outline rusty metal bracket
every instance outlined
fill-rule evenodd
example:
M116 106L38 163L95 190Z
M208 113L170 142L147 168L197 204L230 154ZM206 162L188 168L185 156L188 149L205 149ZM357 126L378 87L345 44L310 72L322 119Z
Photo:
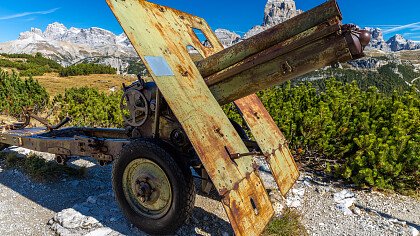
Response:
M53 153L57 155L62 155L69 156L71 155L71 151L69 149L61 147L49 147L48 150L49 153Z
M99 161L105 161L109 162L113 161L113 157L114 156L101 153L97 153L99 154L92 154L92 158L93 158Z
M83 152L88 152L94 154L106 153L108 150L109 149L105 146L104 145L104 141L99 138L88 137L80 136L76 136L73 138L77 141L80 141L78 146L80 151Z
M231 158L231 159L236 160L234 159L238 159L242 157L251 156L261 156L265 155L261 152L255 151L251 152L245 153L239 153L229 154Z

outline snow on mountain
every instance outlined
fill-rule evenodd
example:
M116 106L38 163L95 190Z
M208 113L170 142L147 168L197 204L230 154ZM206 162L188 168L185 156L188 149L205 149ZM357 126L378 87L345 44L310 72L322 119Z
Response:
M42 31L41 29L33 28L29 31L21 33L18 39L0 44L0 53L21 53L34 54L38 52L49 58L53 59L66 66L85 60L94 61L98 63L111 65L119 70L124 71L126 68L120 66L125 65L127 60L133 60L138 57L125 34L117 35L107 30L95 27L85 29L81 29L73 27L69 28L60 23L55 22L47 26L46 30Z
M368 50L371 49L377 49L386 52L395 52L403 50L413 50L420 49L420 44L415 42L414 41L405 39L402 35L398 34L393 36L387 41L385 41L382 30L379 28L372 28L366 27L368 28L364 28L368 30L372 33L372 38L370 43L367 48Z
M389 52L392 50L386 42L384 38L382 30L379 28L371 28L367 27L365 29L371 32L372 37L370 42L368 46L367 45L367 50L372 49L377 49L385 52Z
M31 30L20 34L18 40L0 43L0 53L22 53L33 54L40 52L45 56L55 60L65 66L80 62L91 62L110 65L117 69L123 73L131 62L138 61L138 57L130 42L125 34L116 35L108 30L94 27L83 29L73 27L69 28L60 23L56 22L47 26L45 31L35 28L31 28ZM263 22L249 30L243 37L231 31L224 29L217 29L215 33L225 47L230 46L287 20L302 13L302 11L297 9L294 0L268 0L264 12ZM401 35L397 35L385 42L382 30L377 28L367 28L372 34L372 40L367 49L378 49L385 52L420 49L420 44L404 39Z
M387 43L390 47L392 51L409 50L413 50L420 49L420 44L414 42L410 40L405 39L402 35L398 34L389 39L387 42Z

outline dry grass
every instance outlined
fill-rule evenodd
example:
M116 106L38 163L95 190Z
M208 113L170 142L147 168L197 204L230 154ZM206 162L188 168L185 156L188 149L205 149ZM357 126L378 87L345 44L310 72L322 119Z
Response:
M365 51L365 54L370 57L380 57L386 55L386 53L382 51L378 50L368 50L370 51Z
M5 164L7 169L18 169L24 172L33 179L39 181L46 182L44 181L58 180L64 177L69 176L80 178L86 177L87 170L84 166L78 169L63 165L60 165L53 161L48 161L36 155L32 154L27 157L28 158L18 156L17 152L7 152L9 153L0 152L0 159L5 159Z
M10 74L14 72L12 71L16 71L18 70L4 67L0 67L1 70L4 71L5 71Z
M416 61L420 61L420 50L414 50L410 51L401 51L397 53L400 57L403 60Z
M93 75L83 76L61 77L56 73L49 73L42 76L35 76L34 78L39 81L40 84L45 87L47 91L52 97L58 94L64 94L65 90L71 88L88 87L92 88L96 88L100 91L110 93L113 87L117 91L121 89L123 83L128 85L137 79L133 76L111 75Z
M269 224L266 229L263 235L266 236L306 236L308 235L307 231L304 226L301 222L301 215L297 210L288 208L284 211L282 216L278 218L274 218Z

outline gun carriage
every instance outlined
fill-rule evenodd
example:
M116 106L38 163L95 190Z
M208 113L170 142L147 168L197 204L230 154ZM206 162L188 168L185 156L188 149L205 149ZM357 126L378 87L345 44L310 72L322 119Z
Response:
M190 215L194 205L195 191L192 170L200 176L203 191L209 192L213 185L221 197L222 202L236 235L260 235L273 215L274 211L253 159L254 156L263 156L269 165L281 193L285 195L299 177L298 170L283 135L258 98L255 93L326 66L362 57L364 48L370 42L370 34L351 25L341 25L342 15L335 1L330 1L226 49L221 44L203 19L174 9L142 0L106 0L150 73L151 79L140 79L129 86L123 86L124 92L121 101L125 124L125 129L111 129L80 127L61 128L71 120L67 118L55 126L29 112L24 116L26 121L3 127L0 136L0 150L10 145L56 154L58 162L63 164L72 157L89 156L95 159L102 165L113 163L113 186L117 200L126 217L142 230L152 234L169 234L178 229ZM220 106L231 102L235 104L255 139L250 140L240 126L226 117ZM27 128L31 118L45 124L46 128ZM207 38L207 42L202 44L193 30L199 29ZM202 59L194 62L190 53L201 55Z

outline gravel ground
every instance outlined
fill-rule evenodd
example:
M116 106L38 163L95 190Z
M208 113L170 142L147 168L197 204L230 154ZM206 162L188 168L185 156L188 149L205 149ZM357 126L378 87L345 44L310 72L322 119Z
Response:
M88 176L84 179L76 179L68 178L50 183L38 183L31 180L24 174L17 170L4 170L4 164L0 159L0 235L61 235L65 236L76 235L86 235L93 236L106 235L110 236L119 235L146 235L135 228L125 220L114 199L110 182L111 174L111 166L99 167L85 158L71 163L77 166L86 166L88 170ZM264 165L261 173L267 188L274 189L270 194L277 214L280 215L284 206L294 207L302 211L302 220L310 235L399 235L418 236L420 221L420 205L418 201L412 198L395 194L383 194L378 192L360 191L336 183L324 182L308 173L302 173L301 177L286 199L282 198L275 189L275 183ZM196 206L189 222L178 231L176 235L234 235L223 208L216 195L206 196L198 194L196 200ZM29 151L21 148L12 150L27 155ZM53 159L52 155L42 154L45 159Z

